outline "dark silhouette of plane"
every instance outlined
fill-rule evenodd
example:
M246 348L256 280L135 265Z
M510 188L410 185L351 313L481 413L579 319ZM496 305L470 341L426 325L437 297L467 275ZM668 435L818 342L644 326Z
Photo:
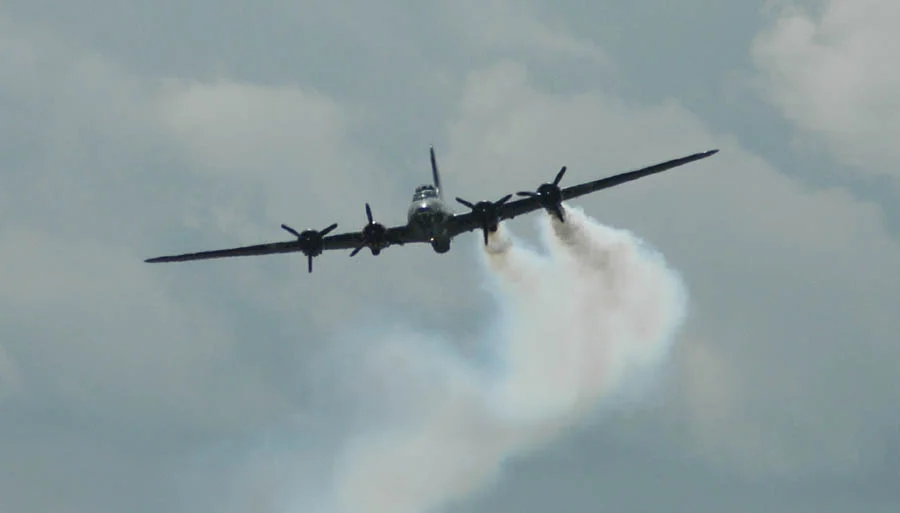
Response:
M564 165L551 182L542 184L535 191L518 192L519 199L510 202L511 193L495 201L480 201L475 203L456 197L457 202L469 208L469 212L457 213L451 211L444 199L433 146L430 151L433 183L416 187L407 214L407 223L389 228L374 221L370 205L366 202L365 209L368 222L360 231L329 235L338 226L337 222L321 230L307 230L298 232L289 226L282 224L283 229L295 236L296 240L146 259L148 263L185 261L229 257L301 252L308 256L308 272L312 272L313 258L322 254L326 250L351 249L350 256L354 256L367 246L373 256L390 246L411 243L429 243L437 254L449 252L452 239L462 233L478 229L483 231L485 244L488 244L488 234L497 230L500 221L513 218L542 208L565 223L562 202L711 156L719 151L712 150L667 161L636 170L560 189L559 184L566 170Z

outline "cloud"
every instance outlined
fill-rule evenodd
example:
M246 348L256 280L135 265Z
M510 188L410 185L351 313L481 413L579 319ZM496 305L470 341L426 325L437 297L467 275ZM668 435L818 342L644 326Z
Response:
M505 189L528 189L551 178L562 163L570 166L565 181L571 184L711 148L721 148L721 153L705 161L574 201L605 222L631 228L662 250L684 276L693 299L688 337L683 340L670 398L685 434L677 443L694 445L712 463L759 474L838 472L875 462L895 415L885 414L898 399L896 371L900 355L888 342L897 328L890 307L899 300L897 276L889 272L900 259L900 245L887 233L880 209L841 190L811 190L799 185L726 135L713 135L696 116L673 100L651 105L629 104L596 89L573 95L548 94L535 86L524 66L508 62L470 73L459 115L451 124L452 153L446 159L455 170L490 169L490 173L462 172L463 191L481 189L487 198ZM797 443L798 428L806 443Z
M772 24L756 37L751 48L751 55L758 72L757 80L766 99L779 109L784 117L795 125L803 136L820 143L817 147L835 155L841 161L877 175L897 176L900 157L893 135L900 132L900 106L896 92L900 87L900 69L891 65L900 51L900 41L895 22L900 16L900 5L889 0L825 0L815 3L816 9L805 8L794 2L780 2L771 7L774 13Z
M234 336L223 330L221 317L199 303L175 300L161 284L155 283L150 272L132 252L113 246L30 230L11 229L0 238L6 257L0 279L10 287L0 297L3 312L10 317L7 340L22 374L21 394L30 400L55 402L65 409L89 412L99 418L112 417L120 422L140 424L151 430L174 424L184 427L223 428L227 430L246 426L246 412L255 411L259 416L279 407L280 400L253 371L236 362ZM229 374L228 380L214 378L222 370Z
M0 347L0 401L15 395L20 384L20 379L18 371L15 365L1 345Z
M259 204L275 205L273 217L283 214L266 194L281 191L284 199L301 196L311 212L350 185L328 188L328 155L344 156L346 117L330 98L290 87L269 87L226 81L200 82L142 77L103 56L19 20L0 18L0 101L10 114L0 122L4 188L0 200L0 254L0 318L0 443L11 471L0 482L5 507L49 511L134 511L169 499L167 478L181 458L213 439L252 432L297 410L297 357L318 340L301 305L323 297L343 309L341 289L327 289L316 298L270 271L149 266L142 261L158 251L191 250L193 244L252 243L270 216ZM286 330L301 349L279 343L283 338L258 336L259 330L271 330L252 307L258 296L291 311ZM360 168L358 156L348 158L344 179ZM297 155L311 165L313 173L296 174ZM265 129L275 113L282 113L280 132ZM312 136L311 125L335 127L324 136ZM52 500L40 497L37 487L57 490ZM307 177L315 177L318 189L305 187ZM354 211L362 226L362 201ZM256 291L244 297L242 288Z
M442 13L333 7L328 18L307 19L310 31L279 15L252 24L235 8L216 20L175 9L139 20L150 36L116 26L122 46L85 48L57 36L63 33L109 33L95 25L32 26L23 19L0 18L0 148L4 186L0 192L0 283L0 386L16 383L0 405L0 444L20 465L0 481L4 504L47 511L158 510L170 505L169 475L186 486L184 511L210 500L222 511L268 507L284 490L300 493L330 486L329 466L351 424L387 414L375 400L356 417L334 407L347 370L308 358L331 342L325 334L350 325L363 335L392 321L390 312L405 311L414 330L438 326L470 353L468 335L483 319L483 299L472 261L475 234L441 257L426 248L387 250L380 258L333 256L316 260L316 274L306 276L302 258L278 257L155 267L140 262L152 255L280 239L279 223L317 227L336 221L349 230L362 226L365 200L386 223L402 222L403 213L390 209L427 175L427 142L436 142L447 190L474 201L534 187L568 164L567 184L714 147L724 151L707 161L575 201L592 216L645 237L681 272L693 298L686 336L678 341L670 381L625 430L590 431L588 442L555 468L533 454L539 484L569 483L541 500L595 509L596 498L659 497L629 488L651 471L674 497L700 505L710 498L698 454L734 487L733 470L794 476L871 469L896 418L897 387L897 249L876 206L843 190L814 190L796 183L729 135L718 135L674 97L649 105L539 72L548 64L573 67L612 61L587 38L572 33L536 7L496 2L479 18L480 4L443 6ZM814 130L827 125L826 136L849 162L890 161L890 149L869 140L863 96L890 106L880 86L865 89L825 115L814 81L790 81L807 60L784 61L781 24L758 40L764 56L786 73L766 90ZM494 500L520 502L520 512L546 504L522 499L540 488L510 474ZM323 425L272 440L267 429L297 411ZM200 79L218 51L235 78ZM597 444L617 445L622 461L584 456ZM155 51L161 76L141 76L137 71ZM739 500L754 505L771 488L749 486ZM384 362L397 390L403 390L398 359ZM611 475L605 490L572 475ZM842 45L812 45L806 39L801 47L818 57ZM450 109L445 141L431 131ZM244 461L234 439L246 439L254 458ZM820 31L826 18L797 15ZM516 232L529 233L531 221L514 221ZM181 458L204 460L205 450L215 454L196 468ZM889 70L864 68L884 83ZM323 378L313 386L304 380L312 369ZM377 382L357 386L377 397ZM196 63L203 71L171 72ZM604 426L621 427L613 415Z
M1 90L24 122L0 123L4 138L4 178L11 186L2 195L0 302L4 323L0 365L4 402L3 419L0 437L25 460L49 438L62 444L101 444L104 455L95 472L79 473L83 460L66 465L53 479L78 481L83 494L67 489L52 506L115 503L115 493L101 490L98 482L110 469L153 454L166 459L152 476L130 467L119 472L156 490L178 452L191 453L209 441L259 430L306 405L299 362L327 341L322 334L348 321L357 322L403 306L417 312L454 312L466 278L443 287L447 300L432 293L445 276L434 273L431 249L386 252L378 261L364 255L352 260L339 253L308 277L302 259L249 260L209 266L148 266L142 259L155 254L284 238L276 226L285 221L299 228L339 220L345 229L358 229L364 222L363 202L372 201L376 216L390 224L401 222L413 183L353 147L356 113L329 97L293 86L268 86L238 81L140 77L116 62L23 23L5 19L0 44ZM26 473L51 465L66 452L57 449L34 461ZM464 250L443 260L447 270L460 269L470 254ZM8 497L9 504L35 504L34 496L24 492ZM43 425L50 418L54 428L38 434L27 425ZM427 148L422 148L420 177L427 177ZM400 213L389 209L402 196ZM396 280L408 272L414 279Z
M217 229L228 234L231 241L262 241L261 229L266 226L264 239L272 239L280 222L295 220L305 223L301 229L307 226L325 227L333 220L332 216L345 214L348 209L339 205L325 213L320 206L327 206L329 197L357 198L357 204L362 204L361 190L378 188L378 175L355 172L362 157L344 150L349 147L347 136L352 124L349 114L333 100L320 94L307 92L295 86L267 86L223 80L207 82L171 79L166 81L156 100L161 123L185 151L185 156L196 171L204 174L210 186L229 195L214 197L203 208L213 211ZM203 226L199 219L191 219L189 227L196 228Z
M240 157L260 148L259 139L249 150L239 142L258 133L245 127L285 106L277 98L281 88L254 88L227 82L205 89L201 84L143 78L93 52L58 40L48 31L0 17L1 90L23 122L3 123L4 178L9 187L1 198L0 250L5 253L0 301L5 318L0 366L4 387L17 382L17 397L32 404L52 404L64 411L91 412L99 422L119 422L172 432L197 429L241 430L285 407L286 396L273 387L270 377L246 360L244 345L233 331L241 326L210 303L209 274L178 281L163 268L142 263L149 253L180 245L171 235L187 224L201 231L233 223L254 226L252 202L241 196L247 183L241 176L210 176L208 169L230 161L233 171L250 162ZM265 171L286 169L290 154L329 155L340 142L340 114L323 99L285 112L302 120L310 112L306 105L325 105L306 125L336 126L328 136L265 147L258 153L278 160ZM218 127L219 133L197 132L197 118ZM288 104L307 93L296 90L281 93ZM242 285L252 282L259 288L259 277L247 274ZM274 111L258 98L276 98ZM207 151L210 139L225 155ZM234 125L221 121L233 112ZM180 117L172 117L171 106L179 108ZM308 157L322 167L323 158ZM192 163L208 163L198 171Z
M212 170L259 180L268 178L276 173L279 177L305 176L313 180L312 185L320 185L323 180L347 178L347 171L336 177L328 171L345 142L353 121L349 112L325 95L305 91L295 85L268 86L224 80L213 81L169 80L161 95L159 105L164 121L177 139L185 144L196 160ZM300 151L311 147L318 148L316 153Z
M594 65L611 66L611 60L601 48L588 38L580 38L567 28L563 18L554 14L552 9L542 9L535 2L514 2L503 0L471 1L453 2L443 7L450 25L465 34L464 41L482 51L489 50L509 56L510 54L548 59L563 58L582 60Z

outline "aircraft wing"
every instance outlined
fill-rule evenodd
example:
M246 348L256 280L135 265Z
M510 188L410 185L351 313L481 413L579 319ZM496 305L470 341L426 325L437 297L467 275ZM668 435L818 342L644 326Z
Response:
M245 256L266 255L296 252L304 252L312 249L307 241L299 240L294 240L208 251L152 258L144 261L148 263L174 262ZM354 249L362 244L364 240L362 231L357 231L326 236L322 238L322 250ZM387 228L387 237L391 244L403 244L407 242L414 242L410 239L406 225Z
M586 194L614 186L660 172L711 156L720 150L711 150L704 152L695 154L667 161L640 169L585 183L561 189L563 201L568 200Z
M711 150L663 162L640 169L560 189L561 202L584 195L667 170L714 155L720 150ZM511 219L518 216L543 208L541 200L538 196L530 196L496 206L495 211L500 220ZM482 228L483 219L473 211L456 214L453 219L452 232L454 236L466 231Z
M708 157L718 152L717 149L667 161L636 170L560 189L562 201L564 201L641 178L650 175L658 173L698 160ZM500 210L500 219L509 219L541 208L540 200L535 196L523 198L503 205Z

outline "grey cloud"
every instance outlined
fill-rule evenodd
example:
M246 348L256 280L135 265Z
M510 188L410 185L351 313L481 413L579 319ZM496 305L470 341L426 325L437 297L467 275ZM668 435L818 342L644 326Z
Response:
M0 347L0 401L16 394L20 383L19 371L1 345Z
M398 212L388 209L397 177L380 172L364 154L354 153L345 137L353 116L328 98L296 89L226 82L158 81L139 78L106 59L32 27L7 19L3 48L4 89L30 122L4 128L23 142L5 152L21 162L7 174L17 194L4 204L3 244L7 256L4 268L4 384L25 383L28 401L49 402L67 411L91 411L100 422L118 422L151 430L239 430L263 422L284 408L286 399L272 384L295 386L302 357L349 314L362 320L390 306L378 301L385 288L398 281L386 273L332 288L324 287L347 271L319 263L318 285L299 287L283 274L301 275L306 265L287 263L266 270L262 262L237 275L226 267L204 272L204 268L150 267L140 261L155 251L191 250L193 245L238 244L284 236L276 227L281 221L300 226L339 220L349 229L364 224L363 201L372 200L376 214L389 222ZM382 258L398 272L417 272L423 278L400 282L409 297L392 300L408 307L430 299L436 312L458 308L451 300L442 302L421 285L439 280L425 273L431 266L420 251L414 258ZM219 310L230 302L230 308L259 310L262 304L288 319L282 332L301 341L300 351L255 336L235 346L238 335L257 332L265 322L251 311L237 319ZM344 258L344 263L365 274L371 260ZM170 235L185 226L197 239ZM304 306L316 302L323 307L304 315ZM459 269L465 258L455 255L447 259ZM402 180L404 200L414 184ZM326 125L335 128L324 136L318 135ZM273 373L273 365L283 367L283 374ZM422 148L423 172L428 153ZM280 125L269 116L277 112Z
M213 202L198 184L182 181L180 191L161 184L181 168L179 144L162 128L152 108L154 84L140 81L98 56L70 47L50 36L9 21L2 35L3 92L29 123L4 124L3 131L18 135L6 149L4 217L0 232L4 256L0 302L3 313L3 444L16 448L4 462L33 479L36 474L17 463L32 461L29 452L46 445L45 456L30 463L37 469L65 459L65 446L104 432L114 439L122 432L157 440L157 450L142 444L138 451L125 442L103 444L111 459L141 460L135 451L165 452L166 443L178 445L187 432L238 432L283 409L286 400L235 346L233 328L222 314L203 305L196 294L153 275L140 250L163 245L145 241L162 239L157 223L177 225L171 206ZM92 473L61 471L58 481L71 481L96 501L115 500L93 476L105 475L106 469ZM9 508L21 500L19 511L38 506L35 497L49 492L20 485L21 493L4 494ZM11 430L12 422L42 424L44 409L59 427L38 436L29 429ZM61 502L80 509L78 499L61 492ZM77 427L77 418L91 427ZM12 379L17 385L8 395Z
M2 238L6 253L2 280L9 288L0 296L9 328L6 344L19 371L24 399L55 402L67 408L152 430L167 429L170 423L226 430L245 424L245 406L258 415L277 407L279 400L248 367L235 366L233 336L221 328L221 316L199 305L176 301L163 288L154 285L150 274L132 254L108 245L84 243L75 238L36 232L9 231ZM224 380L214 377L224 371L228 378Z
M898 154L892 137L900 128L900 109L895 94L900 84L900 74L894 66L885 66L884 62L891 62L900 51L900 42L893 22L900 16L900 6L888 0L849 1L831 0L814 3L814 9L788 2L779 3L779 9L774 9L771 23L754 41L751 51L758 73L757 82L765 98L779 109L784 117L796 126L802 138L810 141L814 150L830 152L843 162L870 173L895 176Z
M685 344L681 387L690 408L682 412L693 439L711 460L731 459L750 472L799 473L861 465L878 458L885 435L874 435L898 420L891 407L900 398L895 394L900 354L887 342L897 329L891 313L897 298L896 262L900 260L900 246L885 229L879 209L838 190L824 191L806 190L743 149L730 137L714 136L692 114L673 102L643 107L627 106L599 91L576 96L548 94L534 88L523 68L509 63L473 74L454 130L452 166L470 170L476 161L495 171L489 175L463 174L471 190L550 179L560 164L569 164L568 179L574 182L626 170L711 147L723 148L721 153L706 161L578 201L609 223L633 228L657 246L684 272L694 299L692 328ZM797 428L806 433L802 441L795 438Z
M231 1L210 9L173 3L130 6L95 1L93 8L11 1L0 28L0 101L7 113L0 122L4 188L0 200L2 255L0 386L17 383L0 401L4 476L0 503L17 511L187 511L208 503L220 511L275 510L288 493L328 486L333 455L356 420L380 411L335 406L336 397L368 384L353 382L319 355L335 333L380 331L389 312L404 308L417 326L464 338L483 321L480 279L472 264L476 238L461 239L452 253L438 258L426 248L389 250L378 259L329 255L316 261L317 273L307 277L302 259L278 257L180 266L146 266L139 260L156 254L281 239L279 225L361 227L365 200L385 222L399 222L410 188L427 177L427 144L435 142L451 195L477 200L536 186L566 163L573 183L719 145L724 151L710 160L576 202L597 218L647 237L684 274L695 302L666 388L629 423L617 416L511 466L499 484L462 509L595 510L600 504L655 509L803 511L830 504L858 511L881 511L897 501L877 459L897 421L895 321L897 244L884 229L878 208L842 191L813 191L790 180L764 158L744 150L757 142L751 130L722 137L714 127L743 125L712 91L732 61L686 21L664 28L674 14L657 4L657 30L637 22L640 12L606 12L596 28L597 13L494 2L481 20L475 3L404 9L358 3L257 6ZM297 411L319 424L269 438L266 430ZM676 65L682 49L701 47L709 60L685 57L704 80ZM696 22L727 32L732 15L718 11ZM500 39L488 37L509 11L519 14ZM529 234L531 221L515 221L512 229ZM535 21L549 12L557 22Z
M780 513L864 511L868 513L889 513L900 499L890 483L893 474L888 472L878 475L868 472L864 478L841 478L814 480L739 480L729 473L708 467L696 460L682 457L657 446L647 447L641 442L625 443L615 433L615 429L594 428L590 433L579 433L537 455L532 460L511 463L504 478L497 484L495 493L452 510L458 512L518 511L527 513L564 510L575 513L601 511L656 511L712 513L722 511L746 512L769 511Z

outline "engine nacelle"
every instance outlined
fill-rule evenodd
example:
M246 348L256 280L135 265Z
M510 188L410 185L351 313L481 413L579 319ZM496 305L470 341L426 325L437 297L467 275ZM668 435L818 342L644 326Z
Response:
M442 254L447 252L450 250L451 242L449 238L432 238L431 243L433 250L437 253Z

